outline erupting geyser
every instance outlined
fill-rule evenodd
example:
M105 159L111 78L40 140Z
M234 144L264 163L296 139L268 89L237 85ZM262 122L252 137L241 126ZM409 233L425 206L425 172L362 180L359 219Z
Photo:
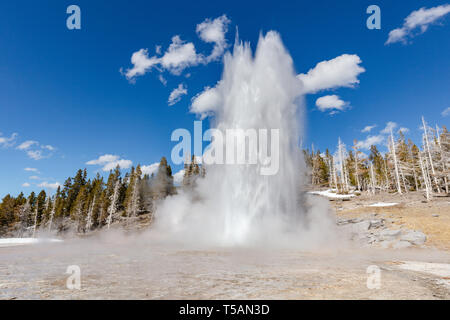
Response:
M260 169L269 165L262 160L261 154L264 147L260 141L257 149L247 148L248 158L254 152L259 160L257 164L214 164L206 167L206 178L197 180L195 191L183 192L165 200L158 208L155 221L155 231L170 238L189 243L219 245L276 245L300 247L309 247L320 243L332 234L332 222L328 215L328 205L319 199L306 199L302 191L302 184L305 179L305 165L299 143L301 128L302 83L296 76L291 57L285 48L277 32L268 32L265 36L261 35L254 56L249 45L236 41L233 53L227 53L224 58L224 69L222 78L209 94L214 96L214 103L209 111L213 111L214 115L211 126L225 133L227 129L253 129L257 131L263 129L279 129L279 141L272 140L269 135L267 150L273 150L272 146L277 143L279 158L275 159L272 153L271 161L279 161L279 167L274 175L262 175Z

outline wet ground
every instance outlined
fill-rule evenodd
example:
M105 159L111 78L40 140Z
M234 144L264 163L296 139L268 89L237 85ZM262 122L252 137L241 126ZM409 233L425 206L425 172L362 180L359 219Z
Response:
M450 299L450 282L446 274L425 272L401 267L404 261L420 261L439 264L440 269L450 267L450 254L430 249L385 250L372 248L360 249L348 248L344 250L315 253L295 251L248 249L195 250L174 248L133 241L115 242L86 239L66 241L62 243L32 245L0 248L0 299L7 299ZM79 266L81 273L81 289L67 289L67 267L74 265ZM367 268L374 265L380 270L380 289L369 289L367 285L368 277L373 277L375 273L368 273ZM370 278L368 283L377 283L377 279Z

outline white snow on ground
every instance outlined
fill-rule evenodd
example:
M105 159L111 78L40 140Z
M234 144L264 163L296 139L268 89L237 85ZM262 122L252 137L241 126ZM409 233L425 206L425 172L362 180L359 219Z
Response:
M437 282L450 288L450 264L434 263L423 262L417 261L403 261L401 265L397 266L401 269L414 271L428 273L437 276L442 278L438 279Z
M63 241L58 239L42 238L0 238L0 247L5 247L23 245L33 244L40 243L48 243L61 242Z
M332 198L343 199L343 198L347 199L356 196L353 194L346 194L348 195L337 194L330 189L329 190L321 191L312 191L307 193L312 194L323 196L330 198Z
M399 203L391 203L381 202L377 202L379 203L375 203L368 206L373 207L385 207L394 206L398 204Z

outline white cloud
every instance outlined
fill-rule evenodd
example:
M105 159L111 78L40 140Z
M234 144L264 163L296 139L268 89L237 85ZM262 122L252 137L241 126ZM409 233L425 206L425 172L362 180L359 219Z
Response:
M31 172L33 172L40 173L38 169L36 168L32 168L28 167L23 169L26 171Z
M394 122L390 121L388 123L387 121L385 128L381 130L379 134L377 135L368 136L365 140L357 142L357 147L363 149L369 149L371 145L377 145L386 142L386 137L398 127L398 124ZM361 131L364 132L369 132L377 125L373 125L371 126L367 126ZM404 135L405 134L409 132L409 129L404 127L400 127L397 131L398 132L402 131Z
M173 176L174 180L174 184L179 186L180 185L182 184L184 177L185 170L183 169L179 171Z
M366 132L370 132L374 127L375 129L376 125L369 125L365 127L360 131L364 133Z
M226 15L223 15L213 20L208 18L201 23L196 26L196 31L200 39L208 43L214 43L213 49L210 55L206 59L206 63L216 60L222 56L224 52L228 45L225 35L228 30L228 26L231 21L227 17Z
M34 145L38 145L39 143L37 141L29 140L27 141L26 141L22 143L18 146L17 147L16 149L21 150L27 150Z
M154 66L158 64L159 60L157 57L153 57L149 58L148 53L148 49L141 49L138 51L133 53L131 59L131 63L133 64L133 68L129 69L125 72L125 76L130 80L137 76L145 74L148 71Z
M206 87L203 92L199 93L192 99L192 103L190 109L190 113L195 113L201 115L202 120L216 110L221 103L222 99L216 86L215 88ZM219 82L218 86L221 84Z
M182 40L177 34L176 36L172 37L172 42L168 49L160 60L161 65L167 70L175 75L179 75L185 68L199 64L203 59L202 55L197 55L194 44L190 42L186 42Z
M167 71L175 75L180 75L186 68L203 64L207 64L212 61L219 59L223 54L228 45L225 35L228 29L228 25L231 21L224 15L213 20L207 19L196 26L197 35L205 42L215 44L210 55L206 57L202 54L197 52L194 43L183 41L179 35L172 36L172 42L161 57L162 50L161 46L155 46L156 56L149 57L148 49L140 49L132 54L131 61L133 67L124 71L121 67L120 72L125 75L127 79L133 82L137 76L141 76L155 68L160 72ZM164 84L166 83L160 77L160 81Z
M117 161L119 158L119 156L110 154L106 154L101 156L97 159L86 162L87 165L100 165L105 164L111 162Z
M29 179L34 180L40 180L40 177L36 176L30 176Z
M388 39L385 44L389 44L399 42L406 43L408 38L412 38L418 34L424 33L428 29L429 25L448 14L450 11L450 4L447 4L427 9L425 8L421 8L418 10L414 11L405 18L403 26L399 28L392 30L389 34Z
M179 84L178 87L173 90L170 94L168 100L168 105L171 106L177 103L181 100L182 96L187 94L187 90L186 86L183 85L185 84Z
M379 144L383 142L384 140L384 136L380 135L376 135L374 136L368 136L365 140L361 141L358 141L356 145L359 148L369 150L370 148L370 146Z
M2 134L0 133L0 146L5 147L10 147L14 145L15 143L16 138L18 134L17 133L13 133L9 138L7 137L3 137L1 136Z
M132 161L130 160L120 159L122 160L119 160L111 162L108 163L103 166L102 170L106 172L114 169L118 166L122 169L127 169L131 167L132 163Z
M22 184L22 187L30 187L31 186L30 183L26 182Z
M26 152L29 157L35 160L39 160L43 158L44 158L44 156L40 150L27 150Z
M120 157L116 155L109 154L105 154L96 159L86 162L87 165L103 165L102 170L105 171L109 171L114 169L118 166L122 169L126 169L130 168L132 164L131 160L120 159Z
M314 68L309 70L307 74L299 74L297 77L304 83L304 93L314 93L322 90L343 87L353 87L359 83L358 74L365 72L365 69L359 65L362 61L358 55L343 54L331 60L319 62Z
M142 173L143 175L148 174L150 176L157 171L159 167L159 163L153 163L153 164L145 166L145 165L141 167Z
M449 114L450 116L450 107L446 108L446 109L442 111L441 115L444 117L448 116Z
M386 127L380 132L383 134L390 134L391 132L392 131L398 126L397 123L390 121L388 123L387 121Z
M56 189L62 185L58 182L52 183L47 182L43 182L39 184L36 186L43 188L52 189Z
M185 68L197 65L203 61L203 56L196 53L195 47L192 42L186 42L181 39L178 35L172 37L172 42L168 49L162 57L153 56L149 58L148 49L141 49L138 51L133 53L131 58L132 68L126 70L125 75L129 80L133 80L137 76L143 75L149 71L154 67L159 67L172 73L172 74L179 75Z
M316 101L316 105L320 111L324 112L330 110L336 110L343 111L348 104L348 103L340 99L339 96L335 95L328 95L318 98Z
M26 153L31 159L38 160L49 157L53 154L52 153L56 148L50 145L41 145L38 141L32 140L27 140L22 143L15 148L19 150L26 152ZM40 145L40 149L39 148Z
M46 149L50 151L54 151L55 149L56 148L50 145L42 145L41 148Z

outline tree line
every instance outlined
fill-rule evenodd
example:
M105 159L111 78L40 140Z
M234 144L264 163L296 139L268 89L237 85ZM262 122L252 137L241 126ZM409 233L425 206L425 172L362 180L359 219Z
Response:
M432 128L428 125L422 116L422 143L418 146L409 139L407 141L402 131L399 131L397 138L392 129L388 138L388 151L383 155L374 144L367 155L360 151L358 141L354 140L353 146L348 149L339 138L336 152L332 155L327 148L324 154L317 150L304 150L305 159L310 170L311 185L335 189L339 193L347 193L351 191L366 191L373 194L382 191L388 192L407 193L413 191L423 191L427 200L431 200L434 194L449 194L450 168L450 134L445 126Z
M185 163L183 180L180 187L175 186L172 170L165 157L161 159L156 173L144 174L140 166L134 167L123 176L119 167L111 170L106 181L99 173L92 179L88 179L86 169L77 171L74 177L69 177L52 197L43 190L37 195L33 192L27 197L21 192L17 197L6 195L0 204L0 234L13 234L17 236L35 236L37 232L61 232L72 230L82 233L105 227L109 229L112 223L123 221L127 223L147 213L151 223L158 201L176 193L178 188L194 188L197 179L206 176L205 168L196 162L195 156ZM318 150L304 150L305 159L310 172L310 183L315 187L328 187L345 194L354 191L367 192L373 194L380 192L396 192L401 194L413 191L423 191L428 201L436 194L449 194L450 169L450 134L446 128L430 128L422 117L422 143L418 146L409 139L399 130L397 138L391 130L388 142L388 151L383 155L374 144L367 155L361 152L357 140L349 150L339 138L336 152L332 154L328 149L323 153Z
M36 236L37 232L61 232L73 230L79 233L85 233L100 228L110 228L111 224L122 221L127 223L143 215L148 214L151 223L157 201L177 193L172 170L165 157L162 157L156 172L149 175L143 173L140 165L133 167L123 177L119 166L110 172L106 180L99 173L92 179L87 179L87 170L78 170L74 177L70 177L58 188L53 196L49 195L43 190L36 194L32 191L27 198L22 192L16 198L8 194L2 200L0 204L0 235L10 234L19 237ZM182 188L188 188L194 186L196 178L205 175L204 169L198 164L193 157L191 162L186 161Z

